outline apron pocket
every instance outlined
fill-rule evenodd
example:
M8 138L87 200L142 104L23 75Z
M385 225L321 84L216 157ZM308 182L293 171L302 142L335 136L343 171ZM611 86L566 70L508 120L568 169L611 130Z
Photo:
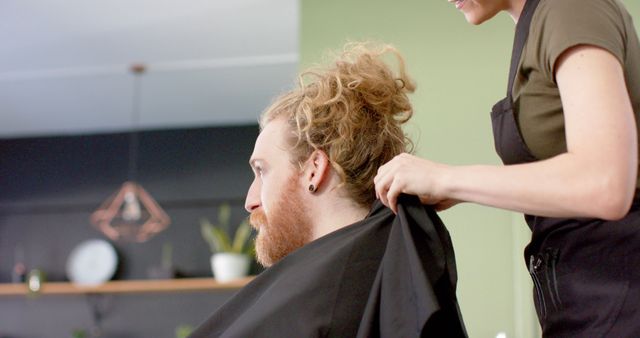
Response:
M544 330L544 336L555 337L562 337L580 332L583 337L604 337L616 321L629 291L628 269L625 257L621 257L615 262L606 262L607 258L599 262L596 257L591 266L587 264L583 265L584 270L574 271L567 271L563 274L558 274L555 284L553 280L554 269L546 269L550 274L549 279L552 283L547 287L548 300L554 296L558 306L556 311L547 311Z

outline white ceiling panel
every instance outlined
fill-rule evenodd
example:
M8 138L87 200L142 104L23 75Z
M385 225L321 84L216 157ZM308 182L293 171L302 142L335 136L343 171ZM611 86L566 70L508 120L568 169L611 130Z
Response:
M88 133L127 130L133 127L131 123L133 76L128 70L133 63L144 63L148 71L142 75L140 128L165 128L253 122L272 97L291 84L296 72L298 61L299 0L192 0L188 1L126 0L98 1L72 0L59 1L37 0L0 0L0 40L3 44L0 60L0 138L28 136Z
M106 75L91 77L51 78L21 80L0 82L0 114L1 118L0 131L3 137L16 137L27 135L73 134L81 132L112 131L128 129L131 124L132 98L132 84L131 75L124 74L120 75Z
M209 125L213 122L221 124L238 124L257 123L259 114L270 102L273 96L292 86L297 65L293 62L288 63L204 69L182 70L183 71L150 73L143 80L141 86L142 98L151 98L142 100L141 105L140 124L147 128L165 128L169 126L194 127Z

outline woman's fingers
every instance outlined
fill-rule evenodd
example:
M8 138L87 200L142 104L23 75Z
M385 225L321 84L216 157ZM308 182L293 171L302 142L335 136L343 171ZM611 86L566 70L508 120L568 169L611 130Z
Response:
M440 196L435 190L438 173L441 172L443 165L431 162L409 154L404 153L394 157L394 158L379 168L374 181L376 196L383 204L392 209L395 214L397 211L397 200L399 195L403 193L418 196L423 204L437 205L440 208L445 209L455 204L457 202L449 202L446 196Z
M405 192L405 186L403 183L403 177L401 168L402 166L400 154L384 165L380 167L374 180L376 195L384 205L390 208L395 213L397 213L397 199L400 194Z
M384 205L388 207L390 207L388 199L389 195L388 194L391 184L391 182L387 182L389 178L390 179L393 179L393 177L389 175L388 179L382 178L380 181L379 185L376 186L378 192L379 198Z
M404 192L404 188L401 182L401 178L397 176L394 176L392 181L389 187L386 195L387 205L393 212L397 214L397 200L399 195Z
M376 197L381 200L384 205L388 207L387 197L387 193L389 189L390 184L389 180L393 177L388 175L390 165L392 165L393 158L392 160L379 168L377 174L374 179L374 188L376 193Z

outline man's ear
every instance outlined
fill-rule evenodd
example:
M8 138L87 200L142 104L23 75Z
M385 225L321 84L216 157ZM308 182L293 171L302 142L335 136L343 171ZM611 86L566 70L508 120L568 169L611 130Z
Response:
M331 166L328 155L323 150L315 150L309 157L305 165L304 172L304 178L308 186L309 191L313 193L322 187L323 183L327 182L330 176L329 173Z

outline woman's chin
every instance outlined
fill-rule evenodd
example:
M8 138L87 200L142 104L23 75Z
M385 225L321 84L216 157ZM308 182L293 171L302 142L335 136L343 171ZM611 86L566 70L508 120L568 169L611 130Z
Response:
M491 17L486 17L474 15L474 13L464 13L465 18L467 22L473 25L479 25L487 21Z

